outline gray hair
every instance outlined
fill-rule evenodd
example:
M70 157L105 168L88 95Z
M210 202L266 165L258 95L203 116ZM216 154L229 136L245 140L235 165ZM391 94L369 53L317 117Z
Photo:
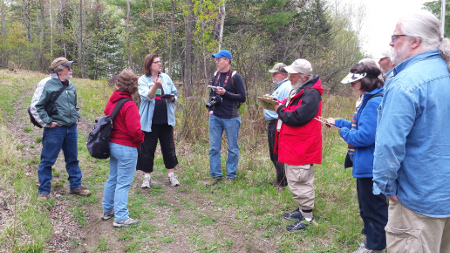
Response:
M60 71L64 70L64 66L61 64L59 65L55 68L53 69L53 73L56 73Z
M450 40L446 38L441 38L441 23L437 17L431 13L427 11L421 11L416 13L404 16L401 20L401 29L404 34L409 36L416 37L420 37L423 48L426 51L439 49L441 55L447 63L450 71Z

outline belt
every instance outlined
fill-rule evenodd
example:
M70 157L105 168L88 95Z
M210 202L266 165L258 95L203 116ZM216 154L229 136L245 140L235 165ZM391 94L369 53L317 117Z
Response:
M279 120L277 119L273 120L270 120L269 123L275 123Z

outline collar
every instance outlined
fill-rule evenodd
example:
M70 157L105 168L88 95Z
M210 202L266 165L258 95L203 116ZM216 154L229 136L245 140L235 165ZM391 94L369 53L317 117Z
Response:
M416 63L426 59L428 58L440 56L439 51L437 50L431 50L413 56L405 60L391 70L393 73L393 75L391 76L395 77L396 75L410 66Z

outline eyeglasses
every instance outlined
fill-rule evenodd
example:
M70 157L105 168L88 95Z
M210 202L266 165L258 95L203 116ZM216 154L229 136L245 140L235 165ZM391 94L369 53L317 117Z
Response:
M67 70L72 70L72 67L70 66L66 66Z
M163 62L161 61L154 61L153 64L161 64Z
M407 35L402 34L400 35L391 35L391 40L394 44L396 42L398 38L404 36L409 36Z
M216 57L215 62L221 62L219 61L224 60L223 56L222 58L217 58Z

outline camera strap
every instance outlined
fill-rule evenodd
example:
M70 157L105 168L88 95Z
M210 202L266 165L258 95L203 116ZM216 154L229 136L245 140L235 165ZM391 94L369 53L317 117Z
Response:
M228 82L228 80L232 72L231 69L227 72L227 73L222 86L220 84L220 77L221 73L219 72L216 77L216 82L219 83L219 86L224 87L225 87Z

